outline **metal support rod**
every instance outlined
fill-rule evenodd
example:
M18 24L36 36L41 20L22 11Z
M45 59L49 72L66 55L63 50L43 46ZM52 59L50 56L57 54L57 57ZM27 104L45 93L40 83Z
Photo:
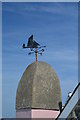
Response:
M35 53L36 61L37 63L37 52Z
M37 47L35 51L36 63L37 61Z

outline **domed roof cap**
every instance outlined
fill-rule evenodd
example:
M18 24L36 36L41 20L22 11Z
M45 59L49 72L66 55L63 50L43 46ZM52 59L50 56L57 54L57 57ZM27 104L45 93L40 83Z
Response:
M58 104L61 100L61 96L60 83L58 78L55 72L50 65L44 62L35 62L31 64L26 68L26 69L22 76L17 89L16 100L16 109L33 108L50 109L57 109L58 111L59 107Z

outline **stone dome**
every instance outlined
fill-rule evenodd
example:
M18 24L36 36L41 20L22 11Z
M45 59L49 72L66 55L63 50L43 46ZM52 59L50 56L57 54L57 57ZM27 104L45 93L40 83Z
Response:
M61 100L61 96L60 83L58 78L55 72L50 65L44 62L40 62L40 61L38 62L34 62L28 66L22 76L17 89L16 98L16 110L21 109L35 108L44 109L48 109L59 110L59 108L58 104Z

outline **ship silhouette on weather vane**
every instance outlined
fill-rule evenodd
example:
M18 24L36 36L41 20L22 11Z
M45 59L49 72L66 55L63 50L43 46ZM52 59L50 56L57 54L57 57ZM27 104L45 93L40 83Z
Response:
M27 54L30 55L32 54L35 53L36 61L37 63L37 54L43 55L41 54L46 50L44 48L47 46L42 46L33 39L33 35L32 35L28 38L28 42L26 47L24 43L23 45L23 49L28 48L30 49L30 52Z

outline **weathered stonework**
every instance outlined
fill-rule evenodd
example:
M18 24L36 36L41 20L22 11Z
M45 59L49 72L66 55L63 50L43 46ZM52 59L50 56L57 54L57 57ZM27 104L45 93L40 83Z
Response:
M22 76L18 86L16 97L16 110L20 109L35 108L46 109L59 110L59 108L58 104L61 100L61 96L60 83L58 78L55 72L50 65L44 62L35 62L31 64L26 68L26 69Z

